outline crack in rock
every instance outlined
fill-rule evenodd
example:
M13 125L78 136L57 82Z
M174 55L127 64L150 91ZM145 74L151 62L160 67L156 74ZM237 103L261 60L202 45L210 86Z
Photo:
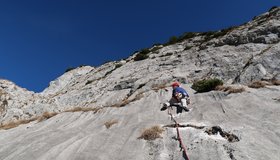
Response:
M214 126L210 128L205 131L208 135L215 135L219 133L222 137L228 140L228 141L234 143L232 142L236 142L240 141L239 137L234 134L229 133L222 130L220 126Z
M280 102L280 97L278 98L271 98L274 100Z
M231 160L236 160L236 159L233 154L234 151L236 151L232 148L228 146L224 145L223 146L224 148L227 152Z
M179 124L178 125L179 128L191 127L197 129L202 129L206 126L198 126L190 124L185 125ZM165 125L162 127L176 128L176 124L167 124L169 125Z

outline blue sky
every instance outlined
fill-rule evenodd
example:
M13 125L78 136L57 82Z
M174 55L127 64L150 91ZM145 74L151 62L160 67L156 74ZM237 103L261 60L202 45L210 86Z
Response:
M232 1L218 0L144 0L139 1L117 0L0 0L0 78L11 80L20 86L36 92L40 92L48 86L49 82L57 78L64 73L67 68L83 65L99 66L107 61L118 60L127 57L137 50L151 46L156 43L163 43L168 41L169 37L174 36L178 36L185 32L196 31L194 32L217 30L244 23L250 20L255 16L267 11L273 6L279 6L279 0L267 0L263 1L249 0L236 0Z

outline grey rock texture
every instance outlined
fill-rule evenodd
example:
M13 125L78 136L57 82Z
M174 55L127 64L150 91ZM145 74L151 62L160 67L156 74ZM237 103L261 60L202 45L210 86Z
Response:
M160 111L161 105L170 98L171 92L170 83L175 80L180 82L190 93L192 101L190 112L175 116L179 123L189 127L181 127L180 130L184 141L188 149L187 153L191 159L214 159L249 159L278 160L280 156L279 148L280 144L280 124L279 120L280 112L280 86L269 86L259 89L252 89L245 86L253 81L280 79L280 45L279 41L280 25L280 7L274 9L255 18L251 21L243 25L214 33L197 33L192 37L171 45L150 47L149 58L139 61L133 60L137 53L125 60L106 63L98 67L84 66L67 72L50 83L50 86L40 93L35 93L22 88L7 80L0 80L0 124L6 124L10 122L29 119L40 116L45 112L55 112L59 114L49 119L41 121L33 121L8 130L0 130L0 160L6 160L71 159L75 160L92 159L100 160L115 159L125 160L136 159L155 159L162 160L183 159L176 136L176 130L171 127L165 127L161 138L151 141L137 139L144 129L155 125L164 126L169 126L173 123L166 111ZM245 87L245 92L234 94L229 94L219 91L214 91L196 95L190 87L194 81L213 77L220 78L228 85ZM77 107L84 108L102 108L97 112L63 112ZM223 132L213 135L205 133L215 126L219 126ZM224 132L238 137L239 141L231 142L228 137L223 137ZM103 123L115 120L116 124L107 129Z
M166 111L160 111L160 103L168 99L171 89L167 93L164 89L157 91L148 91L143 98L120 108L106 108L98 113L88 112L62 113L43 122L33 122L8 130L0 130L0 159L6 160L13 159L29 160L34 159L128 159L182 159L182 152L176 139L176 129L167 127L162 135L163 138L158 139L154 141L146 141L137 139L141 134L144 129L156 125L164 126L165 125L173 124ZM233 94L227 95L222 92L213 91L208 93L198 94L193 94L189 86L183 85L191 92L192 102L190 113L185 112L175 118L181 124L188 124L206 127L202 129L198 129L191 127L180 128L183 140L188 149L187 153L191 159L271 159L276 160L280 157L279 146L280 122L278 117L280 113L279 107L280 103L272 99L280 96L280 87L273 86L261 89L251 89L247 88L247 91L239 94ZM224 131L232 133L241 140L237 142L230 142L219 134L217 135L208 135L205 131L214 126L220 126ZM113 119L119 122L107 130L104 123Z

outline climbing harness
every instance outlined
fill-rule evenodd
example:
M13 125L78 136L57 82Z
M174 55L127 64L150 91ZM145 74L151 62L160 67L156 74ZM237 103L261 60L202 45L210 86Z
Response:
M189 160L189 158L187 154L185 145L183 143L179 130L179 124L174 118L172 112L171 114L171 109L173 108L169 107L168 108L168 115L170 115L172 121L174 121L176 128L178 140L179 141L181 150L183 150L183 157L187 160Z

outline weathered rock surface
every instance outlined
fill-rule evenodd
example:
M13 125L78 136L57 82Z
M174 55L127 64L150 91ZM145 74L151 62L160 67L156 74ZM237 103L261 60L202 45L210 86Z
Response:
M279 101L280 93L280 86L269 86L259 89L251 89L246 87L246 91L242 93L232 94L216 91L196 95L189 85L196 80L207 78L216 77L221 79L228 84L246 85L256 80L263 80L280 79L280 8L276 8L241 26L229 29L226 33L206 35L200 34L173 45L161 46L156 46L150 49L149 58L141 61L134 61L135 54L125 60L117 62L110 62L98 67L83 66L67 72L57 79L51 82L49 87L40 93L35 93L22 88L7 80L0 80L0 121L2 125L12 121L27 119L42 115L45 111L61 113L43 122L34 121L8 130L0 130L0 159L6 160L69 159L120 159L124 160L135 159L183 159L176 136L176 130L171 127L166 127L161 139L153 141L137 140L143 129L156 125L163 126L173 124L166 111L160 111L161 103L169 99L171 92L170 83L175 80L182 82L184 87L190 92L192 100L191 111L176 117L182 126L201 126L197 127L184 127L180 128L190 159L265 159L279 160L280 154L280 124L280 105ZM98 107L102 109L98 112L62 112L76 107L86 108ZM108 130L103 123L116 119L116 123ZM208 131L214 128L218 128L218 132Z

